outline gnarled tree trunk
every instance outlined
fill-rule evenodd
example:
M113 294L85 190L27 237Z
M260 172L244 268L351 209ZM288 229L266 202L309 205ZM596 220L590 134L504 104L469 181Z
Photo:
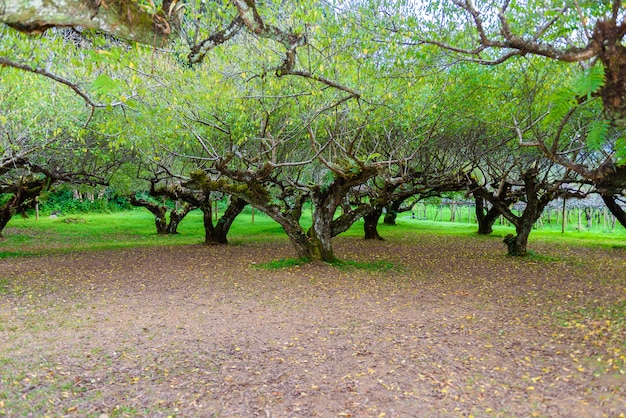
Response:
M504 241L508 248L508 254L514 256L526 256L528 239L534 224L539 218L548 203L555 198L556 195L551 186L543 185L539 183L538 177L538 172L536 168L531 168L524 173L522 177L524 185L523 192L526 202L526 206L521 215L517 215L511 210L510 206L514 200L506 193L495 194L488 191L483 187L472 184L472 193L476 196L489 201L508 221L515 225L516 231L516 235L508 234Z
M144 199L139 199L134 196L130 196L130 202L133 206L144 207L154 215L155 219L155 226L158 234L162 235L173 234L178 234L177 229L182 219L192 210L196 208L191 205L185 204L181 210L172 210L170 213L170 219L168 223L167 216L168 208L166 205L154 203Z
M51 180L44 178L25 177L21 179L13 184L7 185L7 187L3 187L2 193L12 193L13 195L0 209L0 237L2 236L2 232L10 220L18 211L23 210L34 201L49 184Z
M525 173L524 180L525 185L526 207L520 216L515 216L510 210L509 212L512 216L504 216L515 225L517 235L514 238L514 243L510 246L507 242L509 255L516 256L527 256L527 248L528 238L536 221L538 220L546 206L555 196L552 192L544 191L542 195L533 170Z
M155 218L155 226L158 234L167 234L168 232L166 216L167 212L167 207L163 205L159 205L155 203L148 201L144 199L139 199L135 196L131 195L129 200L131 205L145 208L153 214Z
M383 210L383 207L376 207L372 212L368 214L363 217L364 223L364 239L371 240L384 240L384 238L379 235L377 228L378 223Z
M404 200L394 200L388 204L386 208L386 212L384 218L384 225L396 225L396 220L398 213L400 207Z
M215 225L213 223L212 209L210 199L200 208L203 212L203 217L205 233L205 245L217 245L228 244L227 235L235 219L243 210L247 204L245 200L237 198L231 198L228 206L223 215L220 217Z
M312 225L307 232L309 243L308 242L313 259L331 263L337 260L333 250L331 241L332 237L332 222L336 211L340 202L335 198L334 193L329 192L313 191L311 198L313 206ZM333 189L332 184L328 189Z
M79 26L96 29L126 39L151 44L156 42L160 45L164 44L172 30L163 13L155 15L151 14L137 2L129 0L109 0L105 2L86 0L48 0L43 2L27 0L3 0L0 15L0 21L20 31L36 34L42 32L51 27L70 27ZM166 3L171 4L171 0Z
M479 196L475 195L474 197L475 201L475 212L478 224L478 234L483 235L490 235L493 231L493 226L498 217L501 213L493 206L488 209L485 206L485 199Z
M167 234L176 234L178 233L177 229L180 223L183 219L189 212L196 208L186 204L179 210L172 210L170 213L170 218L169 223L167 226Z

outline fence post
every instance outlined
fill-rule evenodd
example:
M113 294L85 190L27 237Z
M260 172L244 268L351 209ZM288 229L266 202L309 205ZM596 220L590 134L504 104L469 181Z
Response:
M565 231L566 222L566 200L567 199L563 198L562 213L562 235Z

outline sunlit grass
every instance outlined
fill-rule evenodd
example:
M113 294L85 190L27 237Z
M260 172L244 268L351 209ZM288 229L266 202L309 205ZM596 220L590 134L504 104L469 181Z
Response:
M87 214L64 216L58 218L42 217L37 221L33 217L25 219L17 217L11 220L4 232L4 239L0 241L0 257L24 256L58 252L168 245L189 245L202 243L204 239L201 211L191 212L179 225L179 235L157 235L153 215L143 209L109 214ZM414 240L425 234L463 237L474 239L500 239L515 230L510 226L495 224L493 234L489 236L478 236L475 224L413 219L409 216L399 216L395 226L379 225L379 233L388 240ZM529 245L538 242L559 246L581 246L615 248L626 248L626 230L619 225L612 229L603 231L584 231L568 230L562 233L558 224L550 227L536 228L531 233ZM234 222L228 237L231 244L237 245L249 242L275 240L285 240L286 236L280 225L265 215L255 212L254 219L248 207ZM363 221L359 220L343 236L361 237L363 233ZM304 211L302 225L310 225L310 211Z

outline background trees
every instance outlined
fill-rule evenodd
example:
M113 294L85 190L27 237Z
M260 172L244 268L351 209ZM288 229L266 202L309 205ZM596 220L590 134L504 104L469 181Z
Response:
M1 73L9 102L3 103L3 181L5 194L14 193L13 213L55 181L108 182L132 195L143 190L157 197L179 200L181 208L204 210L207 243L225 243L229 225L247 203L279 222L301 257L334 261L331 239L364 216L366 237L380 238L375 227L384 209L388 222L418 199L452 191L465 191L474 197L481 233L489 233L496 216L503 215L518 227L515 253L524 254L530 229L547 202L562 194L598 192L621 222L626 216L621 205L625 188L622 88L620 58L624 16L620 4L567 4L561 9L548 9L541 1L535 14L508 2L379 2L375 0L342 4L245 1L186 3L184 9L170 1L136 11L153 25L112 29L124 2L115 3L90 26L108 35L74 27L86 10L79 1L62 10L52 1L34 23L10 6L0 19L25 33L63 25L38 37L28 37L2 26ZM214 224L210 201L225 194L231 203L223 218ZM301 217L305 203L312 206L312 225L302 226ZM118 37L149 43L153 48L119 41ZM510 209L517 201L526 203L521 214ZM162 222L164 205L153 206ZM15 188L32 177L33 187ZM117 175L115 169L124 163L126 168ZM91 7L98 16L105 10Z
M86 114L81 100L56 84L51 84L36 76L19 72L6 67L1 72L2 82L0 88L3 99L0 105L0 149L2 153L0 160L0 193L2 197L0 211L0 232L13 215L32 207L41 192L60 182L75 184L106 185L114 171L125 159L125 151L110 149L105 138L97 131L83 130L77 122Z

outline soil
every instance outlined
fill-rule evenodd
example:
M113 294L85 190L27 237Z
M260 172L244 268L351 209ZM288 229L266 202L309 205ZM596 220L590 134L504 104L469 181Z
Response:
M362 268L316 264L269 269L260 265L295 255L286 241L228 246L187 246L98 251L0 260L0 416L126 416L315 417L411 417L484 416L615 417L626 411L625 327L622 310L626 300L626 251L622 249L557 248L533 246L539 256L522 259L507 257L501 239L420 236L418 243L412 239L370 242L349 237L334 240L337 256L362 263Z

